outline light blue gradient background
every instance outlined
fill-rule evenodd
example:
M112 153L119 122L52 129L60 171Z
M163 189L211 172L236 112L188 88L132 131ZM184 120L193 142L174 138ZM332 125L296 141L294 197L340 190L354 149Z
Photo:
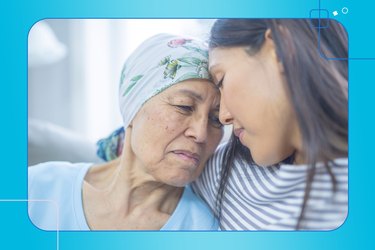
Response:
M1 136L0 150L1 154L0 199L27 199L27 38L29 29L38 20L48 18L206 18L229 17L257 17L308 18L312 9L318 9L319 0L245 0L215 1L211 0L169 1L156 1L152 3L142 0L135 1L115 0L100 1L94 0L75 1L71 0L59 1L14 1L2 1L0 8L1 18L0 78ZM349 217L343 226L337 230L329 232L103 232L60 232L60 249L164 249L284 249L291 250L312 249L369 249L375 245L373 229L375 224L374 182L375 170L373 146L375 137L374 128L375 81L373 75L375 67L375 60L351 60L349 64L349 111L350 115L349 124L349 164ZM27 215L27 207L25 202L0 202L0 249L55 249L56 233L38 230L29 221ZM350 36L350 58L375 58L375 35L372 18L375 7L375 1L321 0L321 7L329 10L331 18L333 9L339 9L345 6L349 8L349 13L335 18L344 24Z

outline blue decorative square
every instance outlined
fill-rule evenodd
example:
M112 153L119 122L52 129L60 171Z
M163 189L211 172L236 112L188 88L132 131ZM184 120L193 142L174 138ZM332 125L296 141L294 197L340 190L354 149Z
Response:
M310 19L318 19L318 26L311 21L311 26L314 28L322 29L323 28L328 28L329 26L329 13L327 9L311 9L310 12Z

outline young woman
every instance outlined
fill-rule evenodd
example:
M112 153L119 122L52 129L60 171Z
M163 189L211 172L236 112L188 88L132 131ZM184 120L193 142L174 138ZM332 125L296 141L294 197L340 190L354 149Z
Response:
M220 119L222 123L233 125L234 136L230 143L219 149L196 185L196 189L220 215L220 226L224 229L269 229L282 230L305 229L334 229L342 224L347 214L348 102L347 37L343 27L334 21L325 20L329 28L319 28L319 20L303 19L228 19L216 21L211 31L209 61L210 72L221 92Z

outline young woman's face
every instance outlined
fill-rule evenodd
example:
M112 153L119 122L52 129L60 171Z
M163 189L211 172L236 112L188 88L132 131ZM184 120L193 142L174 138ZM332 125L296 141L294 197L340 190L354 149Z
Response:
M215 48L210 51L209 58L210 71L216 84L220 87L221 94L220 115L220 119L223 124L233 124L234 133L238 136L242 144L249 148L254 160L258 165L267 166L278 163L286 158L296 151L299 146L300 141L298 128L295 116L286 91L282 74L282 67L277 58L272 45L274 44L266 41L261 50L255 55L249 55L244 47L224 48Z
M151 176L156 180L160 182L175 186L183 186L197 178L202 171L207 160L213 153L221 139L223 133L222 126L219 120L219 115L220 93L213 83L203 80L186 80L171 87L147 101L134 118L132 122L131 146L133 151L140 166L144 168L144 172Z

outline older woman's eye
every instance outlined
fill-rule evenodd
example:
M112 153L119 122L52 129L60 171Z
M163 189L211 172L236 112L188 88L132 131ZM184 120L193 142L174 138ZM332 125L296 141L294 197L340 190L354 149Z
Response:
M189 113L194 111L194 110L193 106L183 105L175 105L175 107L184 112Z
M214 116L214 115L210 117L210 120L213 126L217 128L222 128L223 126L223 125L220 121L218 116Z

